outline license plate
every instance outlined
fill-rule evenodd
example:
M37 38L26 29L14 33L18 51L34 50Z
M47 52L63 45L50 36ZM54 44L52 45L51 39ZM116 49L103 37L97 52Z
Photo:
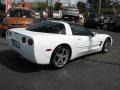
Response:
M12 44L14 47L19 49L20 47L20 43L18 41L14 40L12 40Z

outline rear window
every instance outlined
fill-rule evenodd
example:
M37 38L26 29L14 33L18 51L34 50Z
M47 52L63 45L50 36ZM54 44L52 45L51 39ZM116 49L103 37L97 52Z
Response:
M59 34L66 34L65 28L64 24L59 23L55 22L47 21L43 21L45 22L39 22L31 24L28 28L25 29L36 32L50 33Z

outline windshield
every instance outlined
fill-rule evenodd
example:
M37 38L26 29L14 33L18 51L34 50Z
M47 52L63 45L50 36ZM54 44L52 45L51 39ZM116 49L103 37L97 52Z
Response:
M31 10L11 10L8 12L10 18L11 17L22 17L31 18L32 16L31 12L29 11Z

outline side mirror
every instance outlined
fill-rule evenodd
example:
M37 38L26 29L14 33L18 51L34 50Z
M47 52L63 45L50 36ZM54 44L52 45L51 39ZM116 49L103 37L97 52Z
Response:
M96 33L92 33L94 32L90 33L90 35L88 36L95 37L96 35Z
M91 36L94 37L96 35L93 33L91 33Z
M92 32L92 35L90 36L95 37L96 36L96 32Z

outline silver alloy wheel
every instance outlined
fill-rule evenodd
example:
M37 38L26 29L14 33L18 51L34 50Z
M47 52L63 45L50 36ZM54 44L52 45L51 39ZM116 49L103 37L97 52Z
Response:
M110 48L111 44L111 40L109 39L107 39L104 44L103 49L104 47L104 52L108 52Z
M55 54L53 61L53 63L54 63L56 67L60 68L64 66L67 62L69 58L69 54L70 54L68 49L64 47L63 47L59 49L58 49Z

